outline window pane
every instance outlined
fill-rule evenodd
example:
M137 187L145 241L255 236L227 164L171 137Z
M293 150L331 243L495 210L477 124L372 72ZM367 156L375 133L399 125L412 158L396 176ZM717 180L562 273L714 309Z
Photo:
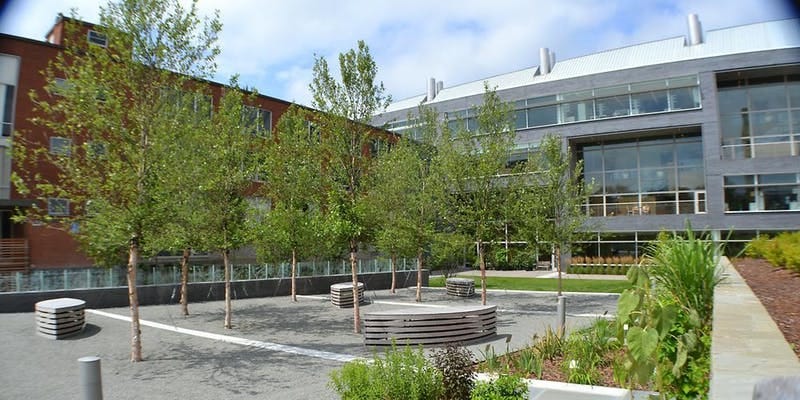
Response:
M666 90L656 91L632 94L631 96L632 112L634 114L638 114L668 111L668 99Z
M612 96L626 94L628 93L628 85L619 85L621 86L608 87L595 89L595 96L600 97Z
M733 114L721 117L721 126L722 144L741 144L743 138L749 138L750 134L749 129L749 114L745 113Z
M669 93L672 110L691 109L700 107L700 100L699 89L696 87L688 87L686 88L669 89Z
M538 126L549 125L556 124L558 120L557 117L557 106L553 105L552 106L538 107L529 109L527 114L528 118L528 124L533 127Z
M545 96L527 99L527 105L529 106L542 105L553 104L557 102L557 98L556 95L548 95L550 96Z
M788 183L792 184L797 182L797 175L793 173L789 174L764 174L758 175L758 181L760 185L769 184L782 184Z
M787 89L789 97L789 106L793 108L800 108L800 82L791 82L787 84Z
M720 114L724 115L729 114L738 114L743 111L747 111L748 106L747 95L747 88L731 88L729 89L720 89L718 95Z
M651 213L655 214L662 215L676 214L676 204L675 193L668 193L664 194L657 194L653 196L653 207Z
M754 175L738 175L736 176L724 176L724 186L745 185L754 185Z
M700 190L705 189L703 168L691 167L689 168L678 168L678 178L679 190Z
M664 78L659 80L650 81L644 82L634 83L630 85L630 89L631 93L638 93L645 92L662 90L667 88L667 82Z
M602 152L600 148L587 148L583 150L584 170L586 172L598 172L602 171Z
M637 166L637 161L635 156L631 156L634 151L635 153L635 148L628 147L616 148L609 148L607 145L604 151L605 170L607 171L623 169L635 169Z
M640 172L641 188L642 192L652 192L671 191L676 190L674 169L669 168L667 169L642 169Z
M679 166L692 166L703 165L703 151L701 142L694 142L692 143L678 143L676 146L677 161Z
M779 84L777 85L751 86L750 90L751 108L753 110L764 110L782 108L787 108L786 95L786 88L784 84Z
M591 188L591 194L596 194L603 193L603 173L588 173L584 175L584 179L587 185L591 185L590 190Z
M629 115L630 111L629 95L622 95L620 96L616 96L596 99L596 109L598 118L603 118Z
M527 128L527 111L523 109L524 110L519 110L515 111L515 128L518 129L522 129Z
M605 184L607 193L633 193L638 192L638 177L635 171L619 171L617 172L610 172L605 174Z
M764 136L785 135L789 133L789 115L787 110L781 111L774 111L754 113L750 114L751 127L753 136Z
M792 191L798 186L769 186L761 188L761 193L762 191L765 210L788 210L791 208L789 204L797 202L797 194Z
M726 211L756 211L755 195L754 188L750 187L739 187L735 188L724 188L725 197Z
M689 86L698 86L698 78L695 74L691 76L672 78L669 79L668 82L669 87L673 88Z
M594 118L593 100L583 101L560 104L561 118L561 123L580 121L595 119Z
M675 157L673 153L674 149L674 145L671 143L665 143L665 144L642 146L639 149L640 166L643 168L650 167L662 167L675 165Z

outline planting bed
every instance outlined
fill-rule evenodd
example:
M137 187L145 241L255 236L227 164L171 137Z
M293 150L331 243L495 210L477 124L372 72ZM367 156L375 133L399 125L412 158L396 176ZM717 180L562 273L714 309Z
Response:
M798 291L800 291L800 275L785 269L777 269L764 259L743 258L732 260L739 273L745 280L767 310L780 329L786 339L792 346L796 354L800 359L800 301L798 301Z

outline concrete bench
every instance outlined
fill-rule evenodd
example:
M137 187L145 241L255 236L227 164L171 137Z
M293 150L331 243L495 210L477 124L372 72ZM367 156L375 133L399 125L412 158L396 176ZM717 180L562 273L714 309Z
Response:
M475 284L474 280L470 279L460 278L447 278L445 283L446 289L446 293L449 295L463 297L470 297L474 295L475 291Z
M339 308L349 308L354 306L353 297L353 284L350 282L331 285L330 300L333 305ZM364 303L364 283L358 281L358 290L359 304Z
M59 339L79 333L83 330L85 323L85 301L71 298L58 298L39 302L35 304L35 312L37 328L37 333L45 337L53 339Z
M422 345L431 346L470 342L496 334L496 306L470 306L429 309L419 309L419 308L366 313L363 318L365 345L391 345L393 340L399 344Z

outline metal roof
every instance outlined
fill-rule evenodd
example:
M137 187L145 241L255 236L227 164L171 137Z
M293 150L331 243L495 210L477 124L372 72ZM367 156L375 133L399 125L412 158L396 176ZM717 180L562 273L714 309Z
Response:
M753 52L800 47L800 19L787 19L706 31L703 43L691 46L686 44L686 38L682 36L614 49L556 62L550 73L545 75L538 75L538 67L533 67L442 89L432 102L425 104L434 104L463 97L482 94L484 90L483 82L488 81L490 86L496 87L498 91L540 83L627 69L697 59ZM385 112L392 112L416 107L426 99L424 94L392 103Z

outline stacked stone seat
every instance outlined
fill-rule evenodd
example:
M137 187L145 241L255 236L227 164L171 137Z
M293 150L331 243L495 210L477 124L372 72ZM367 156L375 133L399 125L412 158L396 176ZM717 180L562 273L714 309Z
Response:
M465 343L485 338L496 334L496 306L470 306L429 309L422 309L418 308L366 313L363 318L364 326L365 345L382 346L391 345L393 341L401 345L440 346L450 344Z
M461 297L470 297L474 295L475 291L475 285L474 280L470 279L460 278L447 278L445 286L446 286L446 293L449 295Z
M37 333L42 336L52 339L59 339L80 333L83 329L85 325L85 301L72 298L58 298L39 302L35 304L35 312L37 329Z
M345 282L331 285L330 298L332 304L339 308L350 308L354 306L353 295L353 286L352 282ZM364 303L364 292L365 288L364 283L358 281L358 298L359 304Z

